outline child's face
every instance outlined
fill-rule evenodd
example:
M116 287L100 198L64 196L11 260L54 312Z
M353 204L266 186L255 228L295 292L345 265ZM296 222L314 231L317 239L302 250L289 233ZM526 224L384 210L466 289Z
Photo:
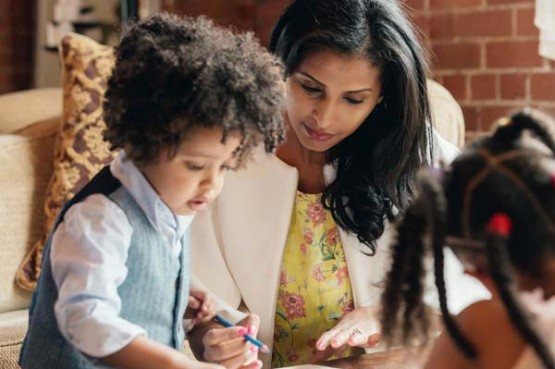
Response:
M225 143L221 143L223 131L218 128L211 129L205 128L198 128L189 133L173 158L168 158L169 151L166 147L162 149L156 161L141 167L142 172L161 198L176 215L190 215L205 208L221 191L225 174L229 169L233 169L236 164L234 154L240 143L240 134L231 134L226 137Z

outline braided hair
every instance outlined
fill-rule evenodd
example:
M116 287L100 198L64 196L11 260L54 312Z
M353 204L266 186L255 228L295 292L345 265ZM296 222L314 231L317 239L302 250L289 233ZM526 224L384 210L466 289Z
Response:
M393 264L387 276L386 288L382 297L383 310L382 314L383 334L389 343L400 337L405 343L416 337L428 338L428 319L420 317L426 313L422 299L424 270L422 266L428 249L433 256L435 280L445 327L458 347L471 359L477 356L476 349L458 327L448 310L444 277L444 261L443 246L448 235L477 245L485 260L485 270L494 282L511 321L521 336L531 345L547 369L555 369L555 360L532 326L528 316L516 297L514 270L536 278L543 277L542 260L553 255L555 248L555 190L553 181L555 164L555 121L540 112L527 109L516 113L493 133L474 142L452 163L451 169L440 182L434 175L423 173L419 176L419 195L408 209L398 228L398 236L393 249Z

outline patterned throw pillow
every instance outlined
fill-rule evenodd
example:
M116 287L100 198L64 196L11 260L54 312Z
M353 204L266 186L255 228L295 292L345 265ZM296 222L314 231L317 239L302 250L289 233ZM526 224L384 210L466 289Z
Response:
M43 237L39 239L25 257L16 275L17 285L26 290L33 290L38 279L45 241L62 206L78 192L97 172L112 161L114 153L109 151L109 146L102 136L105 124L102 118L102 102L108 79L114 65L113 49L80 35L70 34L61 41L61 61L63 69L63 123L58 133L54 163L54 171L50 181L44 209L46 217L45 231Z

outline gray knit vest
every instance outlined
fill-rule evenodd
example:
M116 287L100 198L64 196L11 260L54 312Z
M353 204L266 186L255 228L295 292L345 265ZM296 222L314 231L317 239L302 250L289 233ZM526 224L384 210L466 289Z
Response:
M54 313L54 305L59 295L52 276L50 259L51 237L66 212L71 206L92 194L99 193L106 195L122 209L133 230L126 264L128 271L126 279L118 289L122 304L120 317L145 329L150 339L177 349L181 349L185 336L182 324L182 320L188 299L190 271L190 249L188 231L182 239L182 251L179 259L172 254L171 246L153 227L142 210L130 194L112 175L107 166L81 191L64 207L44 248L41 274L31 302L29 321L29 328L22 347L19 364L24 369L70 369L109 368L98 360L85 355L72 346L60 333Z

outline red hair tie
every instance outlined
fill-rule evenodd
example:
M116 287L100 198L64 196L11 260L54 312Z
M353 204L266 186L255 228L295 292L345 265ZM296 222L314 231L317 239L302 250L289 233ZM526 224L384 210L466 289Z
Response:
M507 237L511 233L513 225L511 220L507 214L503 213L495 213L491 218L487 226L487 230L495 234L503 237Z
M551 183L552 187L554 187L555 189L555 173L551 175Z

